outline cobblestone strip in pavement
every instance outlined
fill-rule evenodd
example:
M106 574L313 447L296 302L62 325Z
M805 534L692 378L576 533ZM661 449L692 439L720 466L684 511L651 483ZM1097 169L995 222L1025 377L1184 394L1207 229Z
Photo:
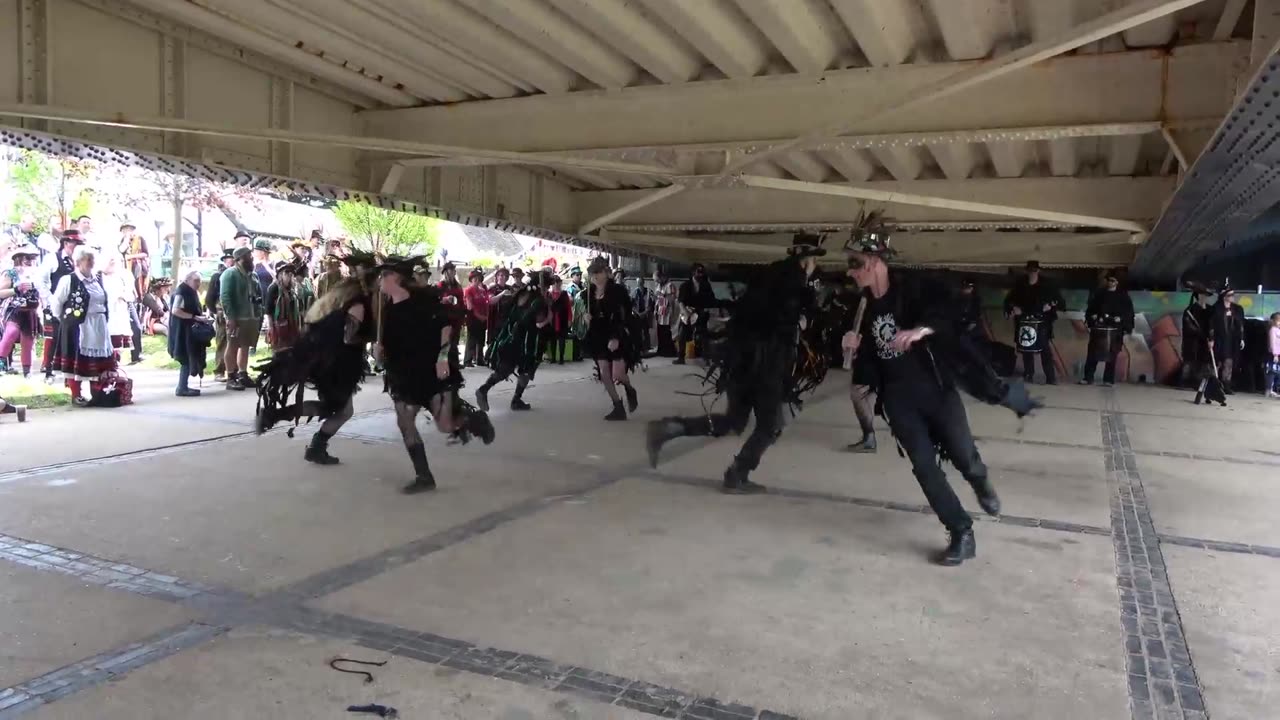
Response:
M1111 500L1112 535L1116 558L1121 623L1124 632L1128 686L1132 716L1135 720L1176 717L1192 720L1206 720L1208 716L1201 687L1193 664L1143 487L1122 414L1116 411L1114 393L1107 394L1107 409L1101 413L1101 430L1106 449L1107 480L1112 489Z
M540 656L493 648L479 647L469 642L343 615L302 608L284 622L286 627L310 634L320 634L351 641L369 649L479 675L496 678L593 701L627 708L659 717L692 720L798 720L792 716L703 696L694 693L558 662Z
M205 642L228 631L229 627L197 622L171 628L142 641L87 658L12 687L0 690L0 720L8 720L84 689L110 681L134 669L163 659L183 650Z
M230 596L225 592L197 583L158 573L127 564L0 533L0 558L29 568L69 575L85 582L175 602L209 599L238 600L247 596Z
M784 498L814 500L919 514L932 515L932 509L926 505L857 497L824 492L792 489L769 486L765 495ZM1004 515L997 517L974 515L975 520L979 521L1089 535L1111 535L1111 530L1104 527L1073 523L1041 518ZM649 477L661 482L699 487L710 487L715 481L706 478L665 473L651 473Z

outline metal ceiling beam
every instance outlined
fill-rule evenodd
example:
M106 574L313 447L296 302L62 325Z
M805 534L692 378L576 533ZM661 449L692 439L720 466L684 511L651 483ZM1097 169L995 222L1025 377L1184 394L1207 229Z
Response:
M742 176L741 181L749 186L757 188L838 196L884 203L911 205L993 215L1059 222L1137 232L1147 232L1147 227L1130 220L1090 216L989 203L956 200L942 197L883 191L867 187L826 184L752 176Z
M1165 127L1176 129L1205 129L1216 127L1217 119L1162 123L1156 120L1139 122L996 128L981 130L946 130L930 132L854 135L825 139L798 149L823 153L841 153L858 150L1019 141L1054 140L1072 138L1136 135L1158 132ZM579 149L546 153L528 153L533 156L611 157L624 160L646 156L728 151L754 153L787 142L781 138L731 142ZM429 167L437 166L492 164L478 159L425 157L404 159L405 164Z
M239 45L274 60L313 74L318 77L391 106L410 107L422 103L419 98L359 73L349 70L298 48L282 44L274 39L188 2L168 2L164 0L132 0L135 4L161 16L171 18L186 25Z
M681 185L671 185L656 190L620 207L584 223L578 230L578 235L585 235L606 225L614 220L660 201L686 189Z
M769 75L731 80L703 80L673 85L644 85L613 91L586 91L397 110L374 111L361 114L368 134L471 146L486 146L519 151L560 151L585 148L662 147L699 144L787 142L816 125L842 123L868 107L877 107L909 88L933 85L980 63L913 64L827 71L820 82L800 74ZM1139 51L1064 56L954 96L850 126L841 136L963 129L1016 128L1163 120L1174 121L1219 117L1229 108L1230 98L1221 88L1233 86L1249 53L1248 42L1238 41L1178 46L1166 52Z
M1213 33L1213 40L1220 41L1230 39L1235 28L1238 24L1248 0L1227 0L1222 13Z
M617 224L608 226L610 231L653 233L683 232L730 233L746 234L759 233L827 232L854 229L858 223L847 222L813 223L796 222L792 223L697 223L653 224ZM1005 230L1036 231L1059 230L1072 231L1080 225L1041 221L1026 221L1013 219L1008 221L892 222L893 228L917 232L944 231L988 231Z
M863 123L931 101L966 91L976 86L1079 47L1197 4L1204 0L1140 0L1125 7L1069 29L1060 36L1029 44L1011 52L953 74L933 83L912 89L895 98L856 115L850 119L816 129L761 153L761 158L787 151L804 144L843 134ZM750 163L744 161L725 168L723 175L740 171Z
M271 129L246 129L182 119L127 115L120 112L101 112L54 106L18 103L0 103L0 116L25 117L79 123L252 139L335 146L410 155L432 154L477 157L500 161L504 164L525 164L558 166L668 178L673 174L667 169L643 165L565 156L552 157L547 152L534 157L524 153L476 149L380 138L310 133Z

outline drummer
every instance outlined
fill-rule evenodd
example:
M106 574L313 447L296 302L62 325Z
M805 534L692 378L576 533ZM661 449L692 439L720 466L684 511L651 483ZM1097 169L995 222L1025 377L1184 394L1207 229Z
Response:
M1015 346L1022 355L1024 379L1028 384L1034 381L1036 356L1040 357L1047 385L1056 385L1056 371L1051 342L1053 338L1053 326L1059 311L1064 308L1063 298L1055 286L1041 277L1041 269L1038 261L1032 260L1026 264L1024 277L1020 278L1005 298L1004 307L1006 315L1013 318L1015 327Z
M1127 292L1119 289L1119 277L1114 271L1108 271L1104 277L1103 286L1093 293L1088 304L1085 317L1090 333L1087 358L1080 383L1086 385L1093 384L1097 363L1104 360L1103 386L1110 387L1115 381L1117 356L1123 347L1123 339L1134 329L1134 311L1132 302Z

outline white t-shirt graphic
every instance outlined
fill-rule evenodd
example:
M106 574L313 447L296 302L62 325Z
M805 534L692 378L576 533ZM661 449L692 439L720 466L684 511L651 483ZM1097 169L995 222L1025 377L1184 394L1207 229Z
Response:
M878 357L883 360L889 360L901 357L903 353L891 347L891 343L899 331L894 316L888 312L877 316L872 320L871 327Z

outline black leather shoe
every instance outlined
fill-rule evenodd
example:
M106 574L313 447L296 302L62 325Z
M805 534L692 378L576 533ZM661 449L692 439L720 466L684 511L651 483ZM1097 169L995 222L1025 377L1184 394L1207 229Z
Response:
M519 398L513 398L510 404L510 409L514 411L527 411L532 409L533 407Z
M988 515L995 516L999 516L1001 509L1001 502L988 477L982 479L970 481L975 493L980 506Z
M638 394L634 387L628 385L624 387L627 404L627 410L633 414L638 408Z
M935 563L944 566L957 566L968 560L976 557L976 543L972 528L961 531L948 531L949 537L949 543L947 548L935 557Z
M609 421L625 421L627 418L627 414L622 401L614 401L612 411L604 417L604 420Z
M646 448L650 466L656 469L661 449L667 441L683 435L684 431L683 424L672 418L649 422L646 427Z
M482 387L476 390L476 397L477 405L483 412L488 412L490 408L488 398L488 390L486 387Z
M748 479L747 472L734 465L725 471L722 492L727 494L744 495L765 493L767 488Z
M436 482L429 472L425 477L420 475L411 483L402 488L401 492L408 495L417 494L425 492L434 491L437 487Z

